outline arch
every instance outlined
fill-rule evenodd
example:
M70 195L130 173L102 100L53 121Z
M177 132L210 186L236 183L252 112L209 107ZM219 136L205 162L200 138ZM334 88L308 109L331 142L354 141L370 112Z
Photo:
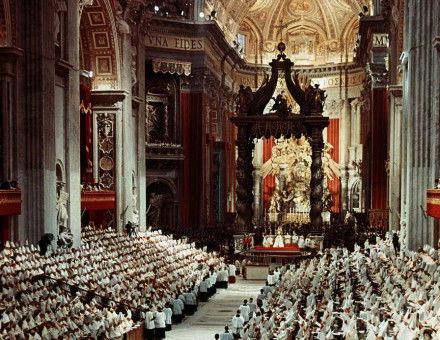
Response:
M172 194L174 200L178 199L177 198L177 189L174 183L170 180L166 178L155 178L153 179L148 181L147 186L147 193L152 190L156 187L163 188L168 188L170 194Z
M258 41L262 41L263 39L263 34L261 30L255 22L250 17L246 17L242 22L240 25L240 29L246 27L253 33L258 40Z
M246 46L245 54L248 60L252 62L257 62L261 56L261 51L263 46L263 42L262 33L260 29L251 18L248 17L243 20L244 21L240 24L238 32L245 35L249 35L246 44L249 46ZM255 49L252 51L250 47L253 42L255 45Z
M350 189L350 210L357 212L361 212L361 180L357 179L352 185Z
M346 25L343 30L341 37L342 40L345 45L345 46L347 53L348 53L352 52L355 46L354 44L356 41L359 29L359 21L358 17L354 16ZM350 43L353 43L353 46L350 45Z
M327 32L321 27L312 22L306 21L307 20L303 20L299 21L292 21L290 25L288 25L286 32L291 33L297 31L306 31L310 33L317 33L321 38L321 39L325 40L329 37L327 37Z
M80 24L80 44L81 68L93 72L92 89L117 89L121 87L121 62L119 36L115 16L115 10L109 0L95 0L93 5L86 6L82 12Z
M64 166L62 161L58 159L56 163L56 178L57 182L64 182L65 180L65 173Z

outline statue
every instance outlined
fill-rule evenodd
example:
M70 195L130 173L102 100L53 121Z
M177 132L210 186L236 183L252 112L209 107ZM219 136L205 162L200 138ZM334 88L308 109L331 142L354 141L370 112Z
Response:
M79 17L81 17L82 12L85 6L89 6L93 5L93 1L95 0L79 0Z
M147 107L147 115L146 119L147 131L147 142L152 143L156 143L162 141L163 135L161 120L161 114L159 111L159 107L154 105L148 104Z
M408 237L407 218L407 214L405 210L402 211L402 216L400 222L400 231L401 249L407 251L408 249Z
M253 99L254 95L252 90L249 86L245 87L244 85L240 85L240 88L237 95L235 97L236 105L236 109L237 113L244 114L250 113L249 112L249 106L251 103Z
M73 243L73 236L68 227L66 227L60 226L60 232L58 236L57 244L59 248L61 248L68 249L72 247Z
M275 103L272 107L271 111L273 111L280 116L284 117L291 113L292 109L291 104L289 107L287 101L287 100L284 94L284 90L279 94L278 94L276 98L271 98L273 99Z
M324 151L322 157L323 167L324 173L328 179L333 180L334 177L339 178L341 175L341 171L340 173L341 166L332 159L330 153L333 148L333 146L329 143L325 143L324 147Z
M63 191L62 186L63 188L64 184L58 184L59 186L58 192L57 207L57 223L58 227L62 226L63 227L68 227L68 217L69 219L67 208L67 203L69 198L69 194Z
M319 84L315 84L314 87L310 85L305 89L305 101L308 108L308 113L322 113L323 111L325 100L328 97L324 95L326 90L322 90L319 88Z
M137 75L137 50L136 46L132 45L131 50L132 57L131 68L132 87L134 87L137 83L138 82Z
M264 163L261 169L262 177L273 175L278 177L276 188L271 198L270 203L269 213L286 213L296 209L304 209L310 206L311 155L311 147L304 136L300 138L279 139L276 144L272 149L272 155L270 159ZM340 177L340 166L331 157L330 153L332 146L326 142L323 153L323 172L328 180ZM328 199L326 207L328 210L331 206L332 202ZM325 192L324 195L329 194L328 188L324 188Z
M321 113L323 112L323 109L327 96L325 96L325 90L323 90L319 88L319 84L315 84L314 93L314 112Z
M327 96L325 96L325 90L321 90L319 87L319 84L315 84L314 87L309 83L307 87L305 87L304 92L304 99L306 108L304 113L322 113Z
M151 226L158 227L160 220L161 210L164 203L167 197L167 195L161 194L157 194L153 192L152 192L150 196L149 203L146 214L147 214L148 224Z
M279 191L277 190L275 191L274 192L271 201L269 210L274 213L278 213L281 211L280 202L281 197Z
M73 243L73 236L70 231L68 224L68 220L69 216L68 214L67 205L69 198L69 194L63 191L64 183L57 183L58 188L57 189L58 193L57 204L57 216L58 238L57 243L58 247L63 248L67 248L67 249L71 247Z
M122 34L130 34L130 28L129 24L125 21L124 17L123 12L122 10L117 10L116 13L116 20L118 29L121 35Z

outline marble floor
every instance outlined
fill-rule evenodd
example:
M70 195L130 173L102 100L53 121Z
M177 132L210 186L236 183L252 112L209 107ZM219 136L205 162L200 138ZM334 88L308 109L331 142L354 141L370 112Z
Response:
M255 300L264 282L255 280L250 281L238 278L236 284L230 284L227 290L221 289L217 289L217 294L212 297L208 302L200 304L197 312L193 315L186 318L181 324L173 325L173 330L166 333L166 339L179 340L209 340L214 339L215 333L221 333L226 325L231 326L231 320L235 312L244 299L248 299L252 296Z

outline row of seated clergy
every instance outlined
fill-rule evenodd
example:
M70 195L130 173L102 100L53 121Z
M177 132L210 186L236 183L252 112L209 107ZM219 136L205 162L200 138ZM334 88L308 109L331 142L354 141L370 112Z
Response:
M102 231L86 228L83 232L81 248L55 252L49 256L41 255L38 248L28 244L21 245L8 242L0 253L0 309L2 313L0 321L0 338L11 339L29 338L38 339L56 339L94 337L116 338L139 326L136 316L149 309L153 312L166 309L167 303L171 306L176 299L183 298L197 289L206 276L211 277L213 273L227 270L222 259L213 253L207 253L190 244L165 236L159 231L149 231L130 238L125 235L110 231ZM194 302L188 297L188 305ZM67 286L77 288L69 290Z
M291 245L293 244L298 245L299 249L306 248L313 248L317 245L313 239L305 237L302 235L298 236L296 233L283 235L279 233L279 234L274 237L273 235L265 235L263 239L263 247L271 247L282 248L287 245Z
M275 339L279 340L296 339L360 339L371 340L382 339L423 340L440 339L440 255L438 251L429 246L425 245L421 251L415 252L404 249L396 251L390 239L379 239L374 246L366 242L362 248L357 245L352 253L345 248L337 248L327 249L316 257L285 266L281 270L280 281L273 286L264 286L257 301L263 312L261 317L252 317L243 330L243 339Z

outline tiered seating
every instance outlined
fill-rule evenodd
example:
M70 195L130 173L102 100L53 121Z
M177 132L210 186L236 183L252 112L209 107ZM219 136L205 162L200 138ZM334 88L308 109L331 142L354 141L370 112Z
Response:
M210 267L215 269L221 262L215 255L208 254L188 244L163 235L158 231L145 233L133 238L112 232L98 231L87 227L82 236L84 244L81 248L45 256L40 255L38 249L32 246L8 243L0 255L1 286L0 291L0 308L2 315L0 322L0 338L17 339L65 339L94 337L116 338L136 327L144 309L148 307L157 308L197 286L209 272Z
M250 320L244 331L244 339L365 339L369 340L380 339L440 339L440 270L438 252L428 247L418 253L406 251L396 255L390 241L379 240L377 245L370 247L367 242L366 249L357 248L350 254L346 248L332 249L323 252L322 257L304 261L286 268L279 284L274 287L273 291L269 290L263 304L264 315Z

